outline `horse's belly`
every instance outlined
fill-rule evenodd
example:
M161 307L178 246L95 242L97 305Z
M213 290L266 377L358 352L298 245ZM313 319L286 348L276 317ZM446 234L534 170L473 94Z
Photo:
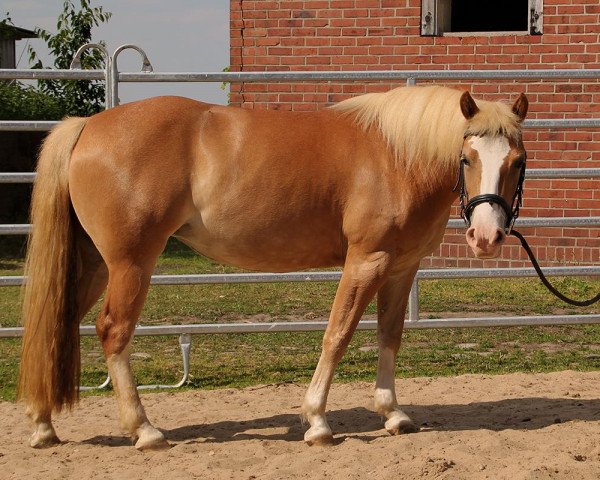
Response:
M177 238L198 252L218 262L249 270L271 272L282 272L321 267L343 265L344 255L341 243L341 235L321 230L317 232L306 225L295 228L264 230L260 228L247 228L237 229L238 225L224 229L212 229L210 225L189 223L179 229L175 234Z

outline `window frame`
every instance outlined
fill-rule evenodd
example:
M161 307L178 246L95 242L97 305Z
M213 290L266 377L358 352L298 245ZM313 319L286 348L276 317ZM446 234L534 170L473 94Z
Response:
M527 35L543 35L543 0L528 0L528 21L529 29L520 31L491 31L469 32L455 32L449 31L451 14L451 4L452 0L421 0L421 36L442 36L446 35L451 36L492 36L516 34Z

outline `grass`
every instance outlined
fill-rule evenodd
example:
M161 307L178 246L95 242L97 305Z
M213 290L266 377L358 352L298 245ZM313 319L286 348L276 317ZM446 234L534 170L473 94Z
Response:
M540 372L566 369L593 370L600 368L600 325L556 327L519 327L487 329L443 329L406 332L398 359L398 376L433 376L472 373ZM335 283L284 283L198 286L152 286L142 315L141 324L209 323L235 321L278 321L327 317L335 291ZM322 332L294 333L195 335L192 343L190 380L186 388L208 388L237 387L268 383L309 381L319 358ZM454 315L518 315L564 313L597 313L597 306L574 310L551 297L537 279L427 280L420 283L420 298L422 317L441 318ZM182 361L176 335L161 337L137 337L134 341L132 362L139 384L176 383L182 376ZM375 332L357 332L336 373L336 381L374 380L377 351ZM190 252L173 242L157 264L157 273L218 273L234 271ZM0 400L14 400L21 339L0 339ZM101 384L107 374L100 344L96 338L84 337L82 341L82 383L88 385ZM0 288L0 327L19 325L19 288ZM568 278L554 280L561 291L579 298L589 296L600 287L599 280ZM22 260L18 258L0 259L0 275L17 275L22 273ZM98 310L97 305L83 322L92 325ZM374 314L374 305L370 305L366 314Z

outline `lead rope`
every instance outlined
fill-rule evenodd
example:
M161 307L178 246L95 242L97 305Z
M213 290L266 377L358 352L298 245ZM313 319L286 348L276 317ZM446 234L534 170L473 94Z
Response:
M511 229L510 234L518 238L520 241L540 279L546 288L561 300L572 305L583 307L589 306L600 300L600 293L588 300L579 301L567 297L560 292L553 286L552 286L543 273L530 247L524 237L517 230Z

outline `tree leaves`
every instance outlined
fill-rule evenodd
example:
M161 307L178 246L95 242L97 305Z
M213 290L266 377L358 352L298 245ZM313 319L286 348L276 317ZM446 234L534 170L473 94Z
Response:
M57 99L44 93L33 87L29 86L25 86L17 82L4 82L0 81L0 119L5 120L58 120L65 115Z
M54 34L44 29L36 28L36 32L46 43L51 53L54 57L54 68L63 69L68 69L78 48L92 40L92 28L108 21L112 15L101 7L91 7L91 0L79 0L79 7L75 5L73 0L65 0L63 4L63 11L57 19L57 30ZM88 116L98 112L104 109L105 91L105 85L98 81L65 81L39 80L39 87L41 91L55 98L61 106L65 115ZM101 53L97 49L83 53L81 60L82 68L87 69L104 69L104 60ZM29 46L29 58L32 68L45 68L34 49ZM97 42L103 45L105 42Z

